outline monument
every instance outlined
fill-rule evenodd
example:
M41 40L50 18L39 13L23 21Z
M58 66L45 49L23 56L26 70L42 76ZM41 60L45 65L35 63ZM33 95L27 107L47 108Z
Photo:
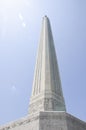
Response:
M0 127L0 130L86 130L86 122L82 121L79 119L67 113L66 110L65 103L62 91L61 83L59 73L58 65L55 51L53 38L50 24L49 19L47 16L44 16L42 23L42 27L40 39L38 52L36 62L34 78L33 83L32 93L29 106L29 114L25 117L19 120Z

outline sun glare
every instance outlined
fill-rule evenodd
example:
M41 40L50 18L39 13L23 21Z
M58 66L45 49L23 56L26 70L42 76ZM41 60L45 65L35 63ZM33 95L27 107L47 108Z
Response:
M20 5L22 2L22 0L0 0L0 5L3 7L9 8Z
M19 25L20 23L21 27L25 28L26 26L26 21L24 17L24 8L26 8L26 6L30 5L28 4L28 0L0 0L0 16L1 20L0 21L0 25L2 25L1 28L1 30L0 30L2 38L4 38L4 37L6 34L8 27L10 27L12 24Z
M0 25L2 25L1 27L1 31L0 31L3 38L5 36L9 27L13 27L12 25L19 27L20 27L20 24L22 28L26 28L27 26L26 16L26 12L27 8L29 11L27 12L31 12L31 11L33 8L33 4L31 0L0 0Z
M0 12L4 12L5 11L6 12L11 11L9 12L16 11L14 12L21 10L19 9L23 9L25 6L29 6L30 0L28 3L28 0L0 0Z
M30 0L28 3L28 0L0 0L0 7L3 8L9 8L18 7L24 5L25 5L29 6Z

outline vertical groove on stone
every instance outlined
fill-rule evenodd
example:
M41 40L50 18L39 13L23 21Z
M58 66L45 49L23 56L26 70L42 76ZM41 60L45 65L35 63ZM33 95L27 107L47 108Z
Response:
M41 74L42 62L42 58L43 48L43 44L41 44L43 43L39 44L39 50L38 48L39 51L38 52L36 65L35 69L35 73L33 85L33 89L32 94L33 96L37 94L41 91L41 87L40 89L41 85ZM44 39L41 37L40 40L41 41ZM43 27L41 33L41 35L43 31ZM35 86L35 87L34 88L34 86Z

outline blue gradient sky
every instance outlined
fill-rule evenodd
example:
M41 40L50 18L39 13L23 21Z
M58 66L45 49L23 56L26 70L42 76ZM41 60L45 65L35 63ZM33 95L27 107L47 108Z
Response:
M41 28L42 17L46 14L49 18L51 23L52 29L55 45L57 55L61 78L63 91L67 109L67 112L85 121L86 121L86 0L35 0L0 0L0 123L1 125L18 119L28 114L29 100L31 93L34 71L35 62L39 39Z

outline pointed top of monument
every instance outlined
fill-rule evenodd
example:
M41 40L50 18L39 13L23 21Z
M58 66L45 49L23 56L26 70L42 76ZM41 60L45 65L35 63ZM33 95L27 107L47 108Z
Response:
M45 19L49 20L49 19L46 14L43 18L43 20L47 20Z
M47 15L43 16L46 17L47 17Z
M48 18L46 14L44 17L44 18Z

